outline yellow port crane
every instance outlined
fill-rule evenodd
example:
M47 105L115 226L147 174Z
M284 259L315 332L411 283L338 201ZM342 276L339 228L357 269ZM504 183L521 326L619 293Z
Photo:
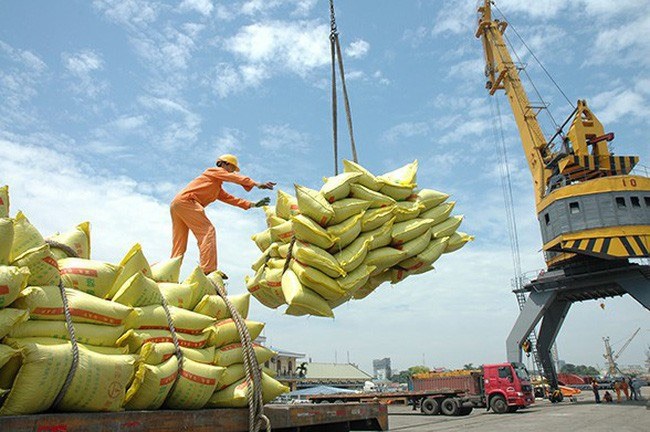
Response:
M522 297L520 314L506 342L508 361L521 361L521 348L539 323L535 346L544 374L552 388L557 388L557 378L551 354L551 348L572 302L629 294L650 310L650 266L637 264L629 259L650 257L650 177L630 174L640 159L636 156L619 156L612 153L609 143L614 139L614 133L608 133L584 100L579 100L570 116L549 140L545 137L537 117L539 112L547 107L532 105L520 78L518 65L513 61L506 43L507 21L493 18L493 1L482 0L478 8L478 27L475 35L482 40L485 59L486 89L491 96L503 89L513 113L533 181L537 215L541 232L547 270L523 287L518 286L515 293Z
M584 100L579 100L570 119L570 126L566 135L559 131L548 141L544 135L537 118L538 110L531 104L502 35L508 26L507 22L493 19L490 1L486 0L479 10L480 17L476 36L482 40L485 55L487 80L486 87L491 96L504 89L514 115L533 180L537 214L540 225L547 265L551 268L585 255L604 259L644 258L650 256L650 178L629 174L639 160L639 156L617 156L610 151L609 143L614 137L614 133L606 133L603 126ZM555 139L561 142L556 146L552 145Z

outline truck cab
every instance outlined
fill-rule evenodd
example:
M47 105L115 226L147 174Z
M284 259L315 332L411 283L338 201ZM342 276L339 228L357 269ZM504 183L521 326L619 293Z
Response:
M522 363L513 362L511 363L487 364L483 365L483 382L485 402L488 408L493 410L496 413L515 412L518 408L524 408L535 402L529 375L525 367Z

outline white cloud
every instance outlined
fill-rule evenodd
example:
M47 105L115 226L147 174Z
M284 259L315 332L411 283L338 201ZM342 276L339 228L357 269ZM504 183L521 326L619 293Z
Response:
M290 15L295 16L303 17L309 14L317 3L317 0L244 0L246 1L232 2L225 4L217 4L217 14L220 19L230 20L239 15L252 16L269 14L281 8L291 8Z
M70 87L73 93L90 98L95 98L107 89L108 83L104 80L99 79L94 76L95 72L100 71L104 68L104 62L101 55L89 49L85 49L74 53L65 52L60 55L64 66L68 73L74 80Z
M645 7L640 10L635 20L618 26L614 25L602 26L598 28L596 37L589 54L591 54L585 63L587 65L602 65L614 61L630 66L635 67L642 65L646 67L650 66L650 46L647 42L650 38L650 3L646 3Z
M214 6L210 0L183 0L179 7L181 11L195 11L201 13L202 15L209 16L214 8Z
M124 25L133 29L144 26L155 21L159 14L161 5L153 1L145 0L94 0L93 5L96 9L102 12L112 21Z
M329 60L328 42L327 35L329 30L326 25L310 21L289 22L285 21L266 21L252 24L244 27L234 36L224 41L224 48L232 52L248 63L283 68L299 75L304 76L315 68L328 64Z
M639 90L619 87L613 90L600 93L596 95L591 99L591 103L601 122L605 124L620 121L627 117L647 121L650 115L650 101L646 100Z
M427 123L423 122L405 122L394 126L387 130L383 135L384 140L390 143L397 143L404 138L410 138L418 136L422 137L427 135L430 129Z
M370 48L370 44L366 41L361 39L358 39L352 42L351 42L349 46L345 49L345 53L350 57L355 58L361 58L365 56L368 52Z
M201 116L186 108L184 103L166 98L161 98L146 96L138 99L141 105L159 115L166 116L162 123L166 125L161 130L153 131L154 136L150 136L150 141L158 146L161 145L163 150L169 150L178 149L195 143L201 130Z
M242 142L245 137L244 133L235 128L222 128L221 133L214 141L214 150L209 153L214 153L215 159L223 154L230 153L236 153L237 151L242 149Z
M292 128L287 124L280 125L265 125L260 128L263 135L260 144L264 149L277 151L280 150L284 151L301 152L305 152L308 148L311 140L308 134L300 132Z

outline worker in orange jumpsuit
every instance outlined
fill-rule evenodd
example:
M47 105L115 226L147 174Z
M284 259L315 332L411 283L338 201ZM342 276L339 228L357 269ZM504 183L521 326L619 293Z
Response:
M216 200L247 210L253 207L261 207L269 204L271 200L267 197L255 203L232 196L221 187L224 182L236 183L242 186L246 191L250 191L254 186L261 189L273 189L275 182L258 183L246 176L237 173L240 171L237 158L233 155L227 154L217 158L216 167L208 168L198 177L193 180L175 196L170 205L173 233L173 244L171 256L176 257L184 254L187 248L188 232L191 230L197 240L200 254L200 266L206 275L217 270L217 257L216 234L215 228L205 214L204 208Z

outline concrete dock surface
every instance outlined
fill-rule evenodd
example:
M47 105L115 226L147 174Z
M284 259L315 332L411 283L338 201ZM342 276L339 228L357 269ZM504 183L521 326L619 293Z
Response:
M555 405L546 400L538 400L529 408L510 414L497 415L482 409L474 409L470 415L462 417L426 416L408 406L396 405L389 405L389 431L421 432L428 431L469 431L530 432L551 431L628 432L650 431L650 407L647 400L650 395L650 387L644 387L641 392L645 400L595 404L592 391L583 391L577 398L577 402L564 401Z

